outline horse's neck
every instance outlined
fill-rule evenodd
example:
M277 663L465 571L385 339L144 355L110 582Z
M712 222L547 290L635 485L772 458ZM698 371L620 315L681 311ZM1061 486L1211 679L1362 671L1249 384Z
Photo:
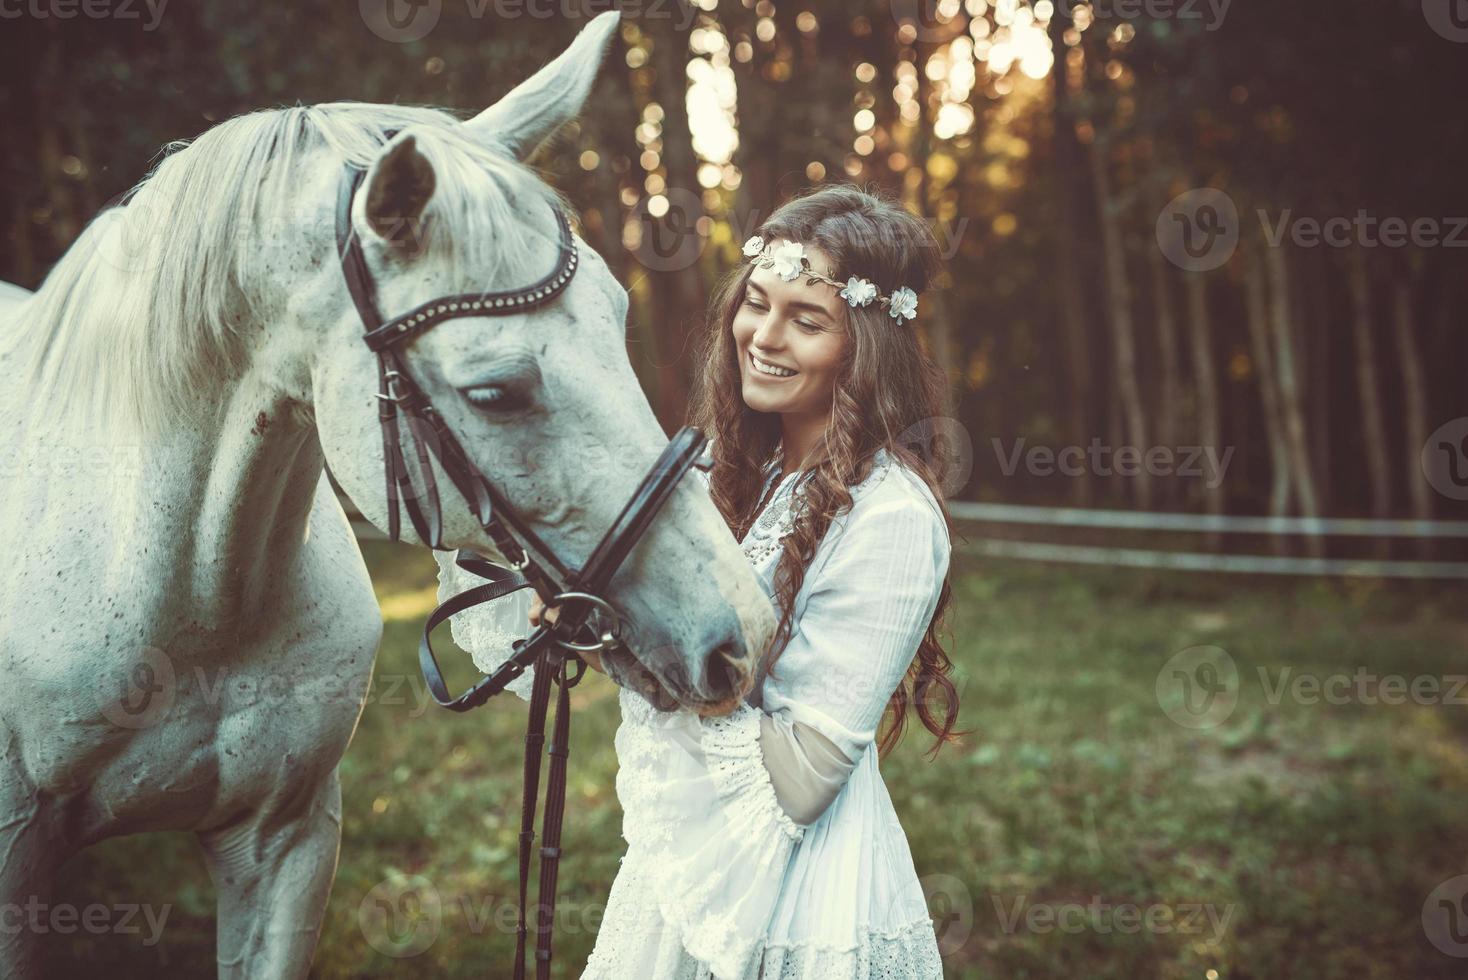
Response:
M295 404L247 381L231 390L210 439L201 443L196 457L205 467L194 471L198 477L188 512L192 532L187 543L191 593L206 603L212 620L249 623L270 604L270 590L277 587L307 538L306 527L323 469L323 457L314 424L303 420Z
M208 422L187 421L138 443L136 437L122 436L109 448L107 477L89 480L48 479L44 495L56 507L70 508L69 528L55 528L57 537L107 543L99 561L110 569L102 579L143 575L160 584L159 595L199 629L245 635L278 625L270 610L278 605L308 536L307 524L322 476L323 456L311 414L248 372L240 380L211 386L199 396L219 403ZM76 447L84 464L94 443L89 433L33 426L24 438L34 451L53 456L57 448ZM89 494L92 500L78 501L72 494Z

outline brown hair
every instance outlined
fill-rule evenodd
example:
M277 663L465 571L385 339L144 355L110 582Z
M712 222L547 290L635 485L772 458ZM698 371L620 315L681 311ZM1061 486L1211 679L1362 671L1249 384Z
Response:
M771 646L772 662L790 639L794 603L809 565L834 518L852 505L850 488L870 474L877 451L884 450L923 479L948 520L939 483L927 462L899 441L913 424L941 415L945 378L924 350L913 320L898 323L875 301L866 307L843 307L848 338L833 393L833 407L822 445L800 476L804 503L785 539L774 579L780 622ZM828 185L787 202L766 220L758 232L764 240L786 239L818 248L835 262L834 279L859 276L873 282L884 296L903 285L921 294L940 271L936 242L927 224L895 202L849 185ZM730 326L743 302L753 263L746 263L720 286L711 305L705 355L692 415L713 439L712 497L737 538L743 538L756 518L768 465L775 459L782 432L779 415L752 411L743 402L738 355ZM951 597L950 583L945 577L936 609L907 674L888 702L889 717L878 750L885 755L901 739L910 705L936 739L933 751L955 738L958 695L950 676L952 664L939 642L938 629ZM941 717L934 705L943 701Z

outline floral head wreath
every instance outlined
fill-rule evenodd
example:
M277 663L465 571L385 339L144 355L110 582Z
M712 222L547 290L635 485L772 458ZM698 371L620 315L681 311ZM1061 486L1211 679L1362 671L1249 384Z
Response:
M803 244L787 240L765 242L761 236L755 235L743 244L743 254L760 267L773 268L783 281L791 281L804 276L810 284L823 283L840 288L839 296L847 301L850 307L864 307L875 301L886 308L889 315L901 326L904 319L916 319L918 295L910 288L898 287L889 296L880 294L876 285L869 280L853 276L844 283L815 271L812 267Z

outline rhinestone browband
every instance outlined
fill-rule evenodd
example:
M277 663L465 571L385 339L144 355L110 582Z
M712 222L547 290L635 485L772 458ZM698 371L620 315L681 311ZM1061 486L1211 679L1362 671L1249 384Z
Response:
M560 209L556 207L555 212L559 230L559 256L556 268L539 282L521 289L481 294L467 294L435 300L421 306L364 335L367 346L375 351L405 340L445 320L480 311L492 311L500 315L508 312L533 309L551 300L566 287L577 267L578 253L568 220Z

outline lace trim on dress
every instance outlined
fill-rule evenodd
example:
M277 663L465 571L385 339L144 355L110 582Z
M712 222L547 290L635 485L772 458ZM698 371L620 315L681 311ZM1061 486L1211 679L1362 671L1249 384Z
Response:
M869 932L861 946L839 949L816 944L766 945L761 962L750 971L749 977L764 980L915 980L943 980L942 962L931 921L920 920L903 929L890 933Z
M728 716L704 719L702 746L708 769L717 789L721 803L756 807L794 841L801 839L804 829L794 822L780 805L763 758L760 742L760 711L744 703Z
M726 717L705 720L701 744L709 777L713 784L722 818L716 826L696 830L724 838L696 842L689 839L691 827L683 823L678 841L653 854L656 900L664 920L691 957L708 965L716 976L742 977L764 943L767 920L784 867L804 831L780 807L762 757L759 740L761 711L745 704ZM727 878L709 871L721 867L718 858L723 848L743 866L721 869L748 882L741 901L729 903Z
M623 808L623 837L631 847L663 848L672 844L672 826L659 804L663 780L657 775L665 770L664 754L669 751L669 745L651 724L656 710L639 694L623 688L619 693L624 722L616 730L614 742L619 765L615 780L616 791Z
M667 931L657 910L644 901L655 887L646 853L636 857L634 851L625 862L609 897L608 912L595 950L589 960L582 980L623 980L629 976L651 980L943 980L942 962L932 923L924 918L892 932L868 931L859 945L840 948L819 943L760 944L741 975L721 974L686 954L676 936Z
M791 532L796 514L796 503L802 498L801 477L786 478L762 511L741 542L741 547L747 560L758 569L779 550L782 540ZM878 485L892 466L892 460L885 451L879 451L867 476L849 489L854 499Z

